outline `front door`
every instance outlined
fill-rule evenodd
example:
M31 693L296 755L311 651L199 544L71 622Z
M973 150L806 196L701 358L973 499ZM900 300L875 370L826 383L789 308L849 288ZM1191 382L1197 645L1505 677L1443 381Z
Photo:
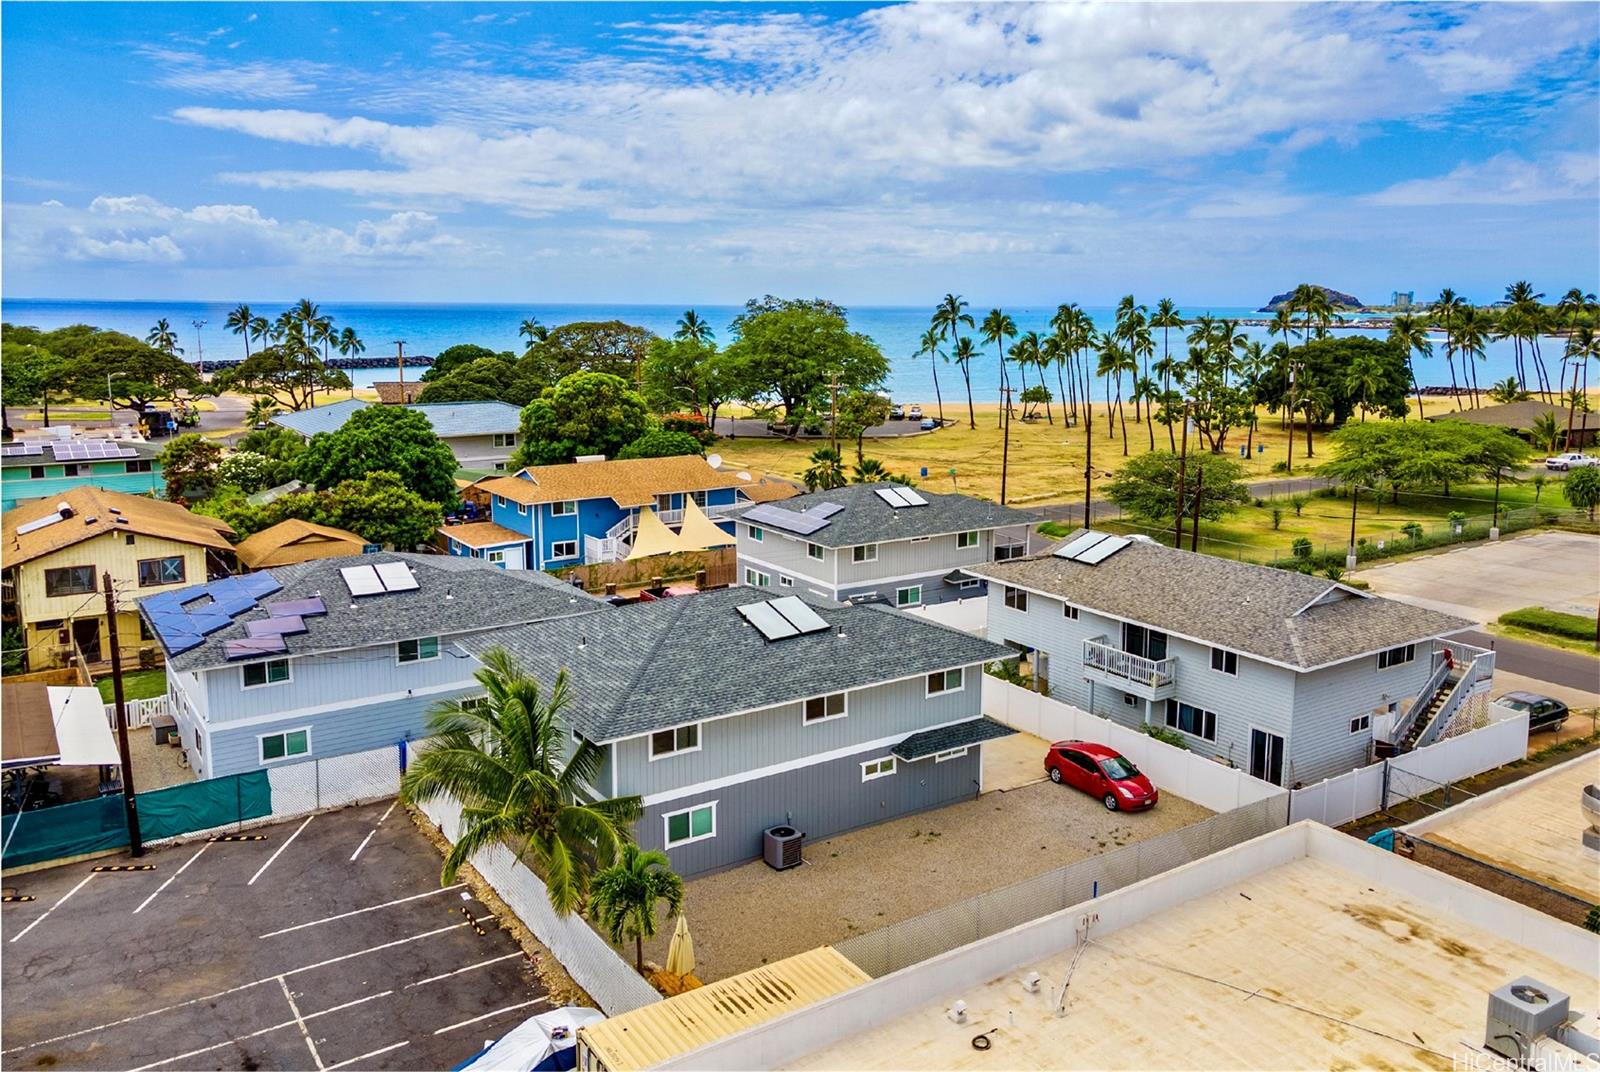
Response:
M101 621L97 618L78 618L72 620L72 635L75 643L87 661L94 662L101 660Z
M1282 785L1284 741L1282 737L1252 728L1251 733L1250 760L1250 775L1255 778L1267 781L1276 785Z

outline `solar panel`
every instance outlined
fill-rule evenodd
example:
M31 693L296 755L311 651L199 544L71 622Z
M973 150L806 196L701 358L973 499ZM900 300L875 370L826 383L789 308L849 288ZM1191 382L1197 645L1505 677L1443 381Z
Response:
M828 526L828 518L818 517L813 514L804 514L778 508L764 503L747 511L741 516L744 521L756 523L798 535L808 535Z
M405 562L396 562L378 563L374 568L387 591L393 592L419 589L419 583Z
M270 615L276 617L304 617L320 616L327 613L321 597L308 597L299 599L279 601L263 605Z
M352 596L362 596L382 593L386 590L382 581L370 565L340 568L340 572Z
M805 513L809 516L825 519L829 519L845 509L841 505L829 502L822 502L806 510Z
M224 645L225 658L229 660L243 659L264 655L288 652L287 646L281 636L273 635L269 636L249 637L226 641Z
M244 590L258 599L262 597L279 591L283 586L269 573L253 573L242 576L238 579Z
M736 608L740 615L757 628L769 642L793 636L799 635L800 630L781 614L768 602L758 602L740 606Z
M1128 546L1132 542L1126 538L1118 536L1113 536L1080 553L1075 560L1084 564L1095 565Z
M232 624L232 618L228 615L209 609L201 611L191 612L187 616L203 635L208 635Z
M908 506L923 506L928 505L927 500L914 490L906 486L901 485L898 489L901 496L906 502Z
M873 490L877 496L893 508L899 508L907 504L898 496L898 489L890 488L878 488Z
M253 637L275 635L287 636L305 633L307 629L302 618L297 615L267 617L269 618L249 621L244 624L247 635Z
M1097 531L1089 531L1082 534L1055 550L1054 556L1070 559L1075 559L1078 554L1107 538L1111 534Z
M771 601L770 605L802 634L807 634L827 631L830 627L828 622L819 615L801 599L795 596L787 596Z
M18 444L0 448L0 455L7 457L36 456L42 456L42 446L38 444Z

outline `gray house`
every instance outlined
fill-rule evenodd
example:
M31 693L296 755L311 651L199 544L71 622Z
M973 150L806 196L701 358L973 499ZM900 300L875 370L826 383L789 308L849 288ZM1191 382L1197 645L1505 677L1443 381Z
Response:
M520 409L499 401L459 403L411 404L405 407L427 417L438 437L450 447L460 467L483 471L504 471L520 437ZM371 404L358 399L349 399L304 410L278 414L271 418L273 423L289 429L308 439L319 432L331 432L341 428L351 415Z
M737 542L739 581L747 586L804 592L835 600L875 595L900 609L983 595L983 579L964 572L963 568L1025 554L1028 528L1037 516L960 494L938 494L893 483L853 484L738 511Z
M1175 550L1150 540L1079 530L1049 553L970 569L989 581L988 637L1025 653L1053 697L1130 726L1158 724L1183 734L1191 750L1223 760L1279 785L1309 784L1365 764L1379 747L1401 749L1431 742L1470 697L1488 693L1494 654L1444 639L1472 622L1374 595L1323 578Z
M981 664L1012 654L997 644L882 607L842 606L815 598L736 588L623 607L578 619L544 623L480 634L462 643L476 655L502 645L532 674L547 682L566 670L573 700L565 715L572 731L604 749L596 796L641 795L645 808L636 836L642 847L667 850L678 873L690 874L743 862L761 854L763 830L790 823L812 839L972 797L982 786L982 742L1012 732L981 715Z
M426 736L426 712L433 703L482 691L472 676L478 665L460 645L470 636L495 628L607 611L607 605L541 572L508 572L479 560L444 556L386 553L312 561L182 589L140 600L140 614L165 648L169 702L191 766L202 779L380 747Z

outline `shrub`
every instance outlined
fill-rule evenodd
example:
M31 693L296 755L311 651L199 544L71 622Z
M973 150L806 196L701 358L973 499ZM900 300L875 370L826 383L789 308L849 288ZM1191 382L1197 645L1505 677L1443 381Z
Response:
M1424 535L1424 528L1420 523L1413 521L1403 525L1401 531L1410 539L1414 542L1420 541Z
M1190 749L1184 734L1164 726L1152 724L1145 724L1142 728L1147 735L1161 742L1186 751Z
M1271 511L1272 527L1275 531L1280 529L1283 516L1283 508L1274 506Z
M1304 507L1309 502L1310 496L1303 493L1298 493L1291 496L1289 500L1297 517L1301 516Z
M1292 546L1292 552L1295 558L1304 560L1309 559L1312 553L1313 547L1311 540L1306 537L1299 537L1294 540Z
M692 436L703 445L708 445L717 438L702 415L690 413L674 413L663 416L660 420L660 428L665 431L686 433Z
M1342 580L1345 572L1344 567L1337 565L1332 565L1324 568L1323 575L1331 581L1338 582Z
M1596 620L1586 616L1554 611L1539 607L1529 607L1502 614L1497 621L1503 625L1513 626L1556 636L1585 641L1593 640L1596 634Z
M618 452L617 459L623 460L692 455L701 455L704 451L704 445L689 432L670 431L663 428L649 431L625 446Z
M1264 508L1266 505L1266 499L1261 497L1256 497L1254 500L1254 506L1258 508Z
M1289 470L1286 462L1280 460L1272 465L1270 471L1274 473L1287 473Z

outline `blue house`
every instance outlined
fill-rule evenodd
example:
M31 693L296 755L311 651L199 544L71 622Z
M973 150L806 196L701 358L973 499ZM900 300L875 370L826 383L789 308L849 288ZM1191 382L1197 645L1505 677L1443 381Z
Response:
M596 460L526 468L511 476L485 478L470 486L486 503L487 520L442 529L450 555L484 559L510 570L543 569L622 560L631 552L642 509L648 508L671 529L683 525L686 502L690 501L731 537L732 521L724 517L741 506L795 494L793 486L714 468L699 455L627 460Z
M20 503L58 495L84 485L131 494L162 496L166 490L159 460L162 448L143 440L78 439L40 440L10 444L0 449L0 510L9 511Z

